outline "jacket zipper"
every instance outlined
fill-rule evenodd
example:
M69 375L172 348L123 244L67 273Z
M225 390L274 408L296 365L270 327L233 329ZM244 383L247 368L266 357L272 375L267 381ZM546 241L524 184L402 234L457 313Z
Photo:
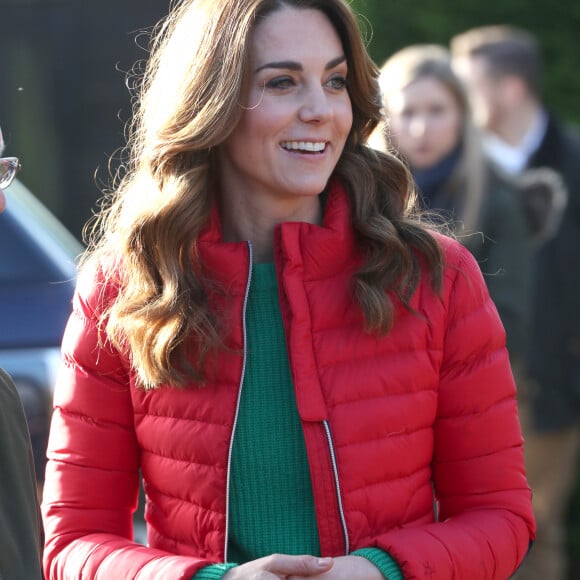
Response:
M246 317L247 305L252 276L253 250L251 242L247 242L249 255L248 274L244 298L242 316L243 346L243 356L242 369L239 386L235 413L228 454L226 490L226 515L224 547L224 562L228 561L227 554L229 531L229 525L230 509L229 505L231 470L231 464L233 449L234 438L238 419L243 383L245 376L247 357L247 338ZM344 538L345 548L345 555L349 554L350 548L347 528L343 505L335 450L329 423L324 419L323 424L329 449L340 519Z
M339 514L345 543L345 555L350 554L350 547L348 533L342 500L342 496L335 450L334 444L328 420L324 420L323 424L325 431L328 444L332 467Z
M228 456L227 469L226 492L225 536L224 545L224 562L228 561L227 555L229 531L229 519L230 515L229 500L230 492L231 464L233 449L234 438L237 425L243 384L245 376L247 357L247 340L246 317L247 305L252 275L253 249L250 241L247 242L249 256L248 275L244 298L242 316L243 348L243 355L242 370L239 385L235 414L231 434Z

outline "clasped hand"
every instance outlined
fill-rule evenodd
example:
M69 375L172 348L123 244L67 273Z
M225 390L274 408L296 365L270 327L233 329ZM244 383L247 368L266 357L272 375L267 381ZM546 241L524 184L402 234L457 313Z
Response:
M385 580L379 570L367 559L357 556L346 556L334 558L318 558L313 556L303 555L298 556L279 554L275 554L255 560L231 569L224 575L223 580L295 580L312 579L337 580Z

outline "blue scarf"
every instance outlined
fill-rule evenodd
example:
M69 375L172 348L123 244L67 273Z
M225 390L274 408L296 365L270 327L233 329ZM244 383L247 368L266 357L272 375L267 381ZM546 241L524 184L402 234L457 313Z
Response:
M425 207L435 210L453 210L453 200L446 196L442 188L450 177L456 166L461 154L461 145L459 145L432 167L425 169L416 169L411 166L411 171Z

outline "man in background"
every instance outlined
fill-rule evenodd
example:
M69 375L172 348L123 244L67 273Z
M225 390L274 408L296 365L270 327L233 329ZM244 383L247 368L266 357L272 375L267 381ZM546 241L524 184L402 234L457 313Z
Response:
M526 31L506 26L489 26L470 30L452 38L451 45L454 66L470 90L475 120L485 133L485 153L506 172L517 177L537 168L549 168L557 172L566 190L567 203L554 235L536 250L534 260L533 328L525 372L527 378L519 383L520 414L526 442L525 449L528 478L534 494L534 508L538 526L538 536L534 547L518 573L517 579L566 579L565 522L566 511L573 489L580 442L580 270L578 259L580 252L580 135L562 124L544 105L541 94L541 51L535 38Z
M0 369L0 576L1 580L38 580L42 579L41 564L41 526L31 445L26 418L14 383L4 371ZM13 165L8 165L0 159L0 213L5 209L6 200L2 189L10 184L16 171ZM0 157L4 147L1 130L0 132Z

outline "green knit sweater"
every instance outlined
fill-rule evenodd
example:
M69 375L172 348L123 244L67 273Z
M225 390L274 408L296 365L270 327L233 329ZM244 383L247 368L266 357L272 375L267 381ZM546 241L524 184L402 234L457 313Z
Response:
M309 469L304 439L296 404L279 302L274 264L256 264L253 268L249 297L246 312L247 344L247 359L232 455L229 507L230 513L228 547L228 563L212 565L201 570L194 576L195 580L219 579L233 566L274 553L320 555L319 541ZM377 548L367 548L353 552L372 561L388 580L398 580L403 578L398 565L388 554Z

